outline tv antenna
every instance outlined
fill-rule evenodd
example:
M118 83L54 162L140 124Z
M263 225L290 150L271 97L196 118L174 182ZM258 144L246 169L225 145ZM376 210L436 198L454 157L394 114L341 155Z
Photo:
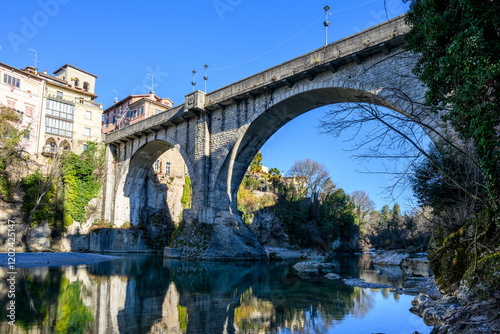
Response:
M155 91L154 90L154 85L155 87L154 80L154 75L152 74L147 74L147 78L150 79L151 79L151 86L149 87L144 85L144 87L146 87L151 92Z
M115 92L115 96L114 101L117 102L118 101L117 92L118 94L117 90L113 90L111 91Z
M34 52L34 58L30 59L33 60L34 60L34 68L37 68L37 64L39 61L37 59L37 51L33 49L30 49L28 50Z

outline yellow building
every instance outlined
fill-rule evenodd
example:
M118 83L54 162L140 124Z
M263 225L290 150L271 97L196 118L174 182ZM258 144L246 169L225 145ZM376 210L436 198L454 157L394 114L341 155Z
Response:
M95 84L97 76L67 64L54 72L54 77L46 72L38 72L39 77L45 79L45 86L42 105L41 134L39 141L40 151L45 155L52 155L65 149L79 154L85 149L87 140L101 141L102 108L102 104L96 103Z

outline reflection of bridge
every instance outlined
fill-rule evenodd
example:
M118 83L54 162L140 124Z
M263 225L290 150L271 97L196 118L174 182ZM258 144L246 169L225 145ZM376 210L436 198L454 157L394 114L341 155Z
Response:
M138 225L140 212L154 194L147 194L144 188L147 170L164 151L172 147L177 148L185 160L192 181L193 191L193 202L190 214L201 222L213 223L219 212L237 212L236 197L237 190L252 159L264 143L280 128L295 117L320 106L345 102L367 102L386 107L409 117L419 117L424 124L436 129L436 119L411 101L423 102L424 86L410 74L416 57L403 50L403 35L407 29L403 15L306 54L207 94L197 91L186 95L186 103L105 136L107 148L107 177L105 189L104 218L119 226L127 222Z

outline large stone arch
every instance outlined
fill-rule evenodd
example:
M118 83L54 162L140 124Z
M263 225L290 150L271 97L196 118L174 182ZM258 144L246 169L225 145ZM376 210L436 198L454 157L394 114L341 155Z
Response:
M373 78L374 74L364 68L356 68L338 75L327 73L313 80L304 80L295 84L293 88L283 88L255 100L262 100L255 103L256 107L248 123L240 127L226 148L227 155L224 159L220 159L214 169L216 177L213 178L213 202L219 210L226 210L236 213L237 209L236 197L239 186L254 156L269 138L283 126L293 119L309 111L322 106L349 102L370 103L390 109L418 122L433 141L437 135L436 129L443 129L443 124L436 115L431 115L423 105L425 90L420 82L415 79L406 79L404 86L394 82L394 72L388 71L377 78L378 84L367 78ZM371 70L378 73L376 66L372 66ZM408 67L408 73L412 67Z
M119 227L128 222L136 227L141 221L141 215L152 214L144 209L152 203L159 203L166 200L167 193L159 192L157 198L148 198L148 193L145 191L147 176L154 162L166 151L173 148L179 151L186 165L189 174L193 175L194 171L192 162L183 147L172 138L164 135L157 135L152 140L146 138L123 145L118 151L119 163L114 203L114 211L113 224Z

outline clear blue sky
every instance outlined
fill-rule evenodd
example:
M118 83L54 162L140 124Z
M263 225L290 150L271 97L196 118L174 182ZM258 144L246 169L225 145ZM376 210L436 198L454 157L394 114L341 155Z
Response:
M192 70L198 71L196 88L203 90L203 64L209 64L207 92L213 90L320 47L324 44L324 7L327 3L330 8L328 39L332 42L399 15L407 11L407 5L400 0L387 0L387 14L384 8L384 0L334 0L284 1L240 0L178 1L159 0L133 1L24 0L3 2L0 24L0 61L19 68L33 64L33 54L29 49L37 49L39 62L37 67L50 73L67 63L97 75L96 92L105 108L112 105L116 89L119 100L131 94L147 93L151 81L146 78L149 73L154 74L156 95L171 98L175 104L183 103L185 94L191 92ZM335 183L349 193L357 189L366 191L380 209L385 203L394 204L381 195L382 188L388 185L388 177L381 175L358 174L356 170L381 170L381 165L360 165L343 150L352 145L319 133L315 127L324 110L316 109L294 120L277 132L263 147L264 164L287 171L296 159L310 158L326 165ZM410 208L402 197L397 200L406 209Z

